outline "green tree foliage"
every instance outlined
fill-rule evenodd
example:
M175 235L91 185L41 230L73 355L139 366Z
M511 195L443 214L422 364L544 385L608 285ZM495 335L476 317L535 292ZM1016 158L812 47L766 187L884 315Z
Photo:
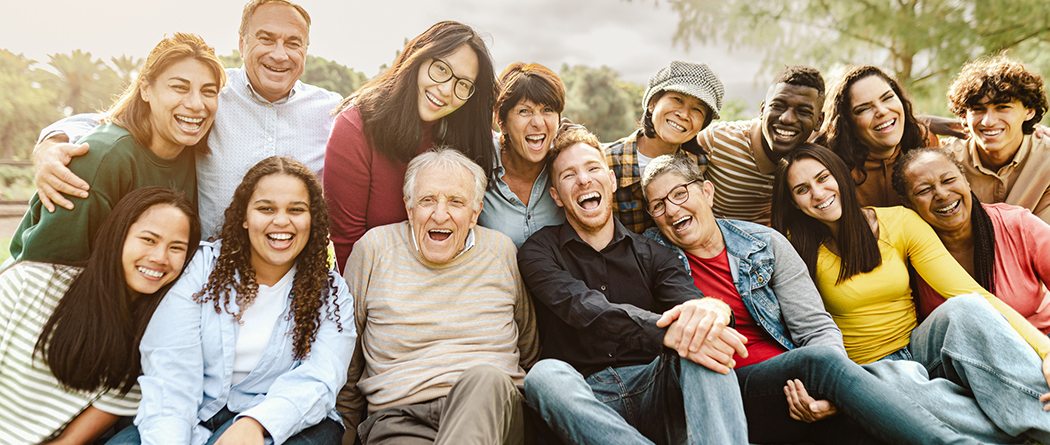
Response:
M26 58L20 54L16 55L6 50L0 49L0 159L28 159L39 132L44 126L61 117L58 104L58 97L53 90L41 86L42 74L52 75L31 69L36 62Z
M120 57L111 57L110 62L116 70L116 73L121 81L121 90L125 89L132 83L139 73L145 63L145 59L141 58L130 57L122 54Z
M735 98L724 103L719 113L720 117L719 121L728 122L750 119L754 117L748 111L748 105L743 99Z
M345 97L354 92L369 79L362 73L333 61L318 57L307 55L306 68L301 79L305 83L321 87L340 94Z
M219 55L218 57L220 61L225 68L238 68L243 65L243 61L238 50L234 49L230 55Z
M70 108L72 114L103 110L111 105L115 95L121 93L121 81L116 72L100 59L94 59L89 52L84 52L78 49L69 54L51 54L49 64L58 74L48 85L60 94L62 106Z
M763 51L765 68L773 72L784 64L797 63L809 64L826 71L848 64L875 64L894 74L914 96L919 112L946 112L944 93L951 79L966 61L1005 50L1030 64L1032 68L1046 73L1050 67L1050 22L1046 0L670 0L665 0L680 16L676 40L687 45L693 41L704 43L726 42L732 48L744 46Z
M632 98L637 89L633 89L630 93L625 90L617 72L606 66L595 68L579 65L570 67L566 64L561 67L560 76L566 88L566 105L563 115L574 122L585 126L603 142L611 142L628 135L636 128L637 116L641 109L634 104L641 101L641 95L636 100Z
M333 61L307 54L306 59L306 67L300 80L305 83L316 86L347 96L355 91L369 79L362 73ZM220 61L226 68L239 68L244 64L238 51L234 50L230 55L219 56Z

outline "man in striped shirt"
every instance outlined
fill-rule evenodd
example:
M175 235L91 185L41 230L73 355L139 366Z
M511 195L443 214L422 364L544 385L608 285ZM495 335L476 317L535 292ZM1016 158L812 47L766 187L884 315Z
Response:
M716 122L698 134L698 142L708 156L706 175L716 190L713 209L715 217L748 221L766 225L770 225L773 176L776 162L796 147L809 140L814 131L820 127L823 118L822 109L825 94L824 81L819 71L814 68L803 66L789 66L780 71L769 88L757 119L732 122Z
M373 228L358 242L348 260L344 276L354 297L354 316L359 338L346 383L337 403L347 429L343 442L353 444L355 431L365 445L410 439L441 444L520 444L524 440L523 397L518 388L539 352L534 313L518 271L515 248L509 236L476 225L487 182L483 169L456 150L445 148L419 155L408 164L403 188L409 221Z

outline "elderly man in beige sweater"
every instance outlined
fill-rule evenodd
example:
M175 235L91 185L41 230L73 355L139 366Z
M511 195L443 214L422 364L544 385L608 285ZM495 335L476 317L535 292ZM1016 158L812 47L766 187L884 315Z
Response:
M403 189L409 221L373 228L360 241L349 258L344 275L355 298L354 314L359 340L338 405L348 430L343 443L353 443L356 434L364 444L399 443L451 443L462 444L523 443L524 433L522 384L525 372L538 358L538 346L534 312L518 272L515 247L508 236L476 225L487 181L483 170L456 150L442 149L417 156L408 165Z

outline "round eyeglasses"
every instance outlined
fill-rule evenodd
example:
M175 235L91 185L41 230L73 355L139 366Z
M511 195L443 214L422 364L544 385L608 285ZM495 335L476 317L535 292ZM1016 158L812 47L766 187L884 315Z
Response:
M694 180L681 184L675 186L667 195L662 198L651 200L647 206L646 211L654 218L662 216L666 211L665 201L669 201L679 206L689 199L689 195L688 186L700 180L695 178Z
M455 83L453 88L455 96L460 99L465 101L469 99L475 91L475 86L473 82L467 79L456 76L448 63L440 59L433 59L429 67L428 72L429 77L435 82L442 83L455 79Z

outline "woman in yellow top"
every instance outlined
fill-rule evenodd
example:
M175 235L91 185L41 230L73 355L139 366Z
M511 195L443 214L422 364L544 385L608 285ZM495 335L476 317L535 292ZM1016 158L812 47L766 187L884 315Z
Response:
M1050 340L1009 307L978 285L951 257L932 230L916 213L903 207L863 208L857 204L856 188L845 163L830 150L810 143L791 152L778 167L774 184L773 227L787 235L807 265L828 310L841 329L848 355L861 365L885 359L914 360L924 365L930 377L944 377L953 383L944 386L972 391L980 410L954 410L944 401L967 391L908 391L920 404L960 430L986 438L996 436L990 423L1010 436L1027 435L1039 441L1050 442L1050 413L1042 410L1049 399L1050 364L1042 360L1050 349ZM909 263L941 295L961 295L942 305L921 325L917 325L908 272ZM962 294L981 294L982 298Z

